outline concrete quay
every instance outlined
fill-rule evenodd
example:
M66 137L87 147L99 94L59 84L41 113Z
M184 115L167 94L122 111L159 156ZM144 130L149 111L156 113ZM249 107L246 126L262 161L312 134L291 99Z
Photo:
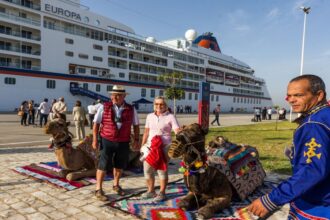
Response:
M126 219L130 220L137 218L115 209L105 206L106 203L99 201L93 195L95 185L90 185L85 187L70 191L53 187L48 184L36 181L25 176L16 173L11 170L16 167L34 163L54 161L55 157L53 152L46 149L49 142L49 136L45 135L41 128L32 126L22 126L20 125L18 116L11 114L0 114L0 164L1 168L0 177L0 219L14 219L16 220L25 219L113 219L117 220ZM125 177L121 179L121 186L130 192L135 192L145 189L145 181L143 175L138 175ZM252 115L225 114L220 116L221 126L227 126L253 123L251 121ZM180 125L197 122L197 115L180 114L177 116ZM286 219L288 211L288 206L286 205L267 219L276 220ZM108 196L110 201L116 199L117 195L112 191L112 181L104 181L104 189ZM179 179L183 176L177 172L178 161L173 161L175 165L170 166L170 182ZM285 177L274 174L269 174L267 179L276 181ZM141 114L141 129L144 126L145 114ZM74 127L71 125L70 129L74 134ZM86 128L88 134L90 132L89 128ZM159 185L158 180L155 184Z

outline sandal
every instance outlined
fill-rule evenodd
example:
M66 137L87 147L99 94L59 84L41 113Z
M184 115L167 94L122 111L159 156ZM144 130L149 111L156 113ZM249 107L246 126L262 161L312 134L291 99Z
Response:
M122 188L118 185L119 186L113 186L113 189L118 195L123 196L125 195L125 193Z

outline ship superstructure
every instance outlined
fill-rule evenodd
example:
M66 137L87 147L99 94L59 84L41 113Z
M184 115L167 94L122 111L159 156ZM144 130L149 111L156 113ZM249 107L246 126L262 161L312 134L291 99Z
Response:
M254 107L272 106L272 102L264 80L254 76L254 70L246 64L232 57L223 54L215 38L209 32L197 37L196 32L192 30L186 31L186 37L159 42L151 37L145 38L136 34L132 28L113 20L92 12L87 7L80 5L79 0L0 0L0 96L3 103L0 107L0 111L11 111L18 107L21 101L33 99L37 103L46 98L53 99L61 96L65 97L70 109L78 98L85 106L91 103L95 98L108 97L108 92L115 83L125 85L130 95L126 97L129 103L143 98L151 102L157 95L164 95L165 85L157 79L160 74L175 72L182 72L183 78L177 86L182 88L186 91L183 99L177 101L177 105L191 106L192 112L197 111L198 89L200 81L206 81L211 83L211 94L210 101L211 109L221 102L222 111L252 111ZM147 103L138 110L148 110ZM74 87L80 90L72 91Z

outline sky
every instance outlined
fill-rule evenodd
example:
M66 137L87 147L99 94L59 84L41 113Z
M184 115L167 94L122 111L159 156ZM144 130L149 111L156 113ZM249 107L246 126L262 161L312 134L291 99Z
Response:
M311 7L311 12L307 15L305 41L303 74L314 74L320 76L324 81L327 87L327 94L330 94L330 30L329 26L330 14L330 1L326 0L205 0L93 0L81 0L81 4L88 6L90 10L120 22L134 29L136 34L147 37L152 36L158 41L176 38L183 38L187 29L194 29L200 34L211 31L217 39L222 53L232 56L246 63L255 70L255 76L265 79L268 89L275 105L287 107L285 100L287 85L290 80L300 74L304 13L299 6Z

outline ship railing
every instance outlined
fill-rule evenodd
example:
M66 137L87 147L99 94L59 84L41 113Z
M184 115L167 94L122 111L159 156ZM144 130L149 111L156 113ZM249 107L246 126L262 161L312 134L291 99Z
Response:
M42 7L38 4L30 1L12 0L5 0L5 1L15 4L25 7L37 10L40 10L41 8Z
M19 63L7 62L0 62L0 66L5 67L15 68L20 69L24 69L39 70L40 72L41 68L40 66L23 66Z
M29 50L21 49L20 47L12 46L6 46L4 47L0 47L0 50L4 50L8 51L17 52L28 54L35 55L39 55L42 53L38 50Z
M11 30L12 31L0 31L1 34L9 35L11 36L20 37L22 38L35 40L40 41L41 37L40 39L40 36L32 35L28 35L24 36L19 32Z
M22 22L29 24L35 25L36 26L40 26L41 22L38 20L37 20L30 18L23 18L12 14L1 12L0 13L0 17L17 21Z

